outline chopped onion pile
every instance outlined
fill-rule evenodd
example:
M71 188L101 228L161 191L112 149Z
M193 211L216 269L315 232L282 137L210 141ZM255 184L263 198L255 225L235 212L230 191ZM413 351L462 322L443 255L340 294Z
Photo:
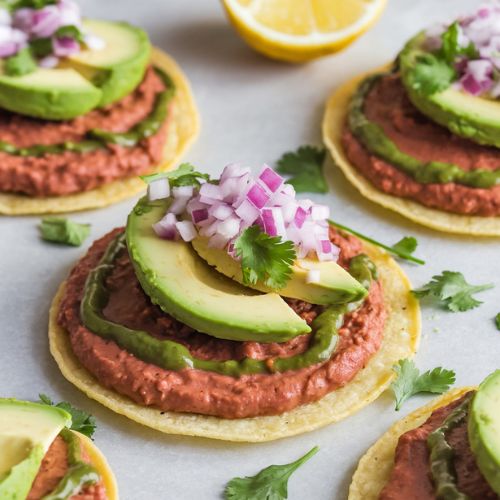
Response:
M458 42L460 47L465 48L472 44L476 49L478 57L474 59L469 59L463 56L457 58L455 67L459 76L456 86L467 93L477 96L482 95L494 98L500 98L500 1L493 0L481 5L475 13L458 19L459 35ZM427 46L431 49L439 49L442 43L441 36L447 29L448 25L437 25L427 30Z
M284 179L265 164L256 179L251 174L249 169L232 163L224 168L218 184L207 182L196 188L189 186L171 188L168 179L164 178L154 180L148 184L148 196L150 200L164 199L171 196L172 200L167 213L153 228L158 236L169 240L180 239L188 242L199 236L209 238L209 244L212 248L225 249L235 259L234 242L245 229L253 225L259 225L265 233L273 237L278 236L284 241L288 240L294 243L298 258L315 257L322 261L337 261L340 250L329 240L329 207L315 204L309 199L297 200L293 186L284 183ZM319 279L317 273L311 272L310 282L315 282Z
M43 67L55 67L61 58L80 52L82 48L80 41L69 35L58 36L57 32L62 28L71 26L77 28L82 35L85 46L92 50L101 50L105 45L104 40L85 31L82 26L82 19L79 5L73 0L58 0L58 2L38 9L30 8L21 8L11 11L5 8L0 8L0 58L11 57L34 42L41 40L47 41L52 50L39 60L39 65Z

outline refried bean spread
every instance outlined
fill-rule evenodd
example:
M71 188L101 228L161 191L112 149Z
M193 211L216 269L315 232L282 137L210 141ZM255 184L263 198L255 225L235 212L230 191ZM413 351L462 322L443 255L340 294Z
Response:
M422 162L441 162L456 165L466 171L479 169L486 170L500 170L500 151L493 147L482 146L470 140L459 137L433 122L418 111L409 99L397 73L380 78L367 94L364 104L364 112L367 118L381 127L388 138L403 152ZM393 165L370 152L346 125L342 137L342 143L348 159L357 170L381 191L399 197L412 199L428 207L459 214L491 217L500 215L500 185L486 189L467 186L451 182L442 184L436 183L420 183Z
M380 348L386 315L380 281L373 281L366 299L360 308L344 317L335 354L327 361L294 371L279 373L245 375L235 378L213 372L194 369L166 370L140 360L111 341L105 340L86 328L80 318L79 308L87 276L101 259L109 243L123 230L118 228L94 243L88 253L73 269L67 282L58 317L59 323L68 333L73 352L85 368L103 385L129 397L140 405L150 405L165 411L187 412L218 416L225 418L239 418L280 414L301 405L317 400L348 383ZM217 339L195 331L160 310L143 291L135 275L128 255L125 250L115 261L114 267L105 282L110 294L107 305L103 311L104 318L136 330L142 330L157 338L173 340L187 347L193 355L206 360L240 360L246 357L271 360L277 357L287 357L307 351L311 335L302 335L284 343L239 342ZM352 236L343 236L332 230L330 237L341 250L339 264L347 267L350 259L362 251L361 242ZM290 307L310 324L322 310L318 307L299 300L288 300Z

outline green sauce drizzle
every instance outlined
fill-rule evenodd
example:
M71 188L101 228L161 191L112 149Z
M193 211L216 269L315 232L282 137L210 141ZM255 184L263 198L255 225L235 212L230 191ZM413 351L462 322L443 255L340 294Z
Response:
M428 437L427 442L430 453L430 465L431 473L435 486L437 498L445 500L469 500L468 496L460 492L458 488L456 476L453 465L453 461L454 453L453 449L446 440L446 434L466 420L468 415L469 405L472 397L470 394L446 419L442 425L431 433Z
M167 370L178 370L190 368L213 372L237 378L242 375L282 372L299 369L328 360L335 351L338 340L338 330L343 322L344 314L358 308L363 301L340 306L328 306L312 323L313 335L309 348L306 352L291 357L272 360L257 360L246 358L242 360L214 361L203 360L193 356L186 347L174 341L157 339L144 331L130 329L122 325L109 321L103 317L102 312L109 299L109 293L104 284L106 276L112 271L116 256L126 248L124 234L120 234L109 245L99 264L88 276L80 309L81 320L88 329L103 338L116 342L119 346L145 362L152 363ZM371 281L376 278L376 270L374 265L366 255L358 255L351 260L350 272L365 288L369 288Z
M364 113L364 102L367 95L372 88L382 77L387 76L388 72L369 76L363 81L350 101L348 113L348 125L351 131L369 152L376 155L410 176L418 182L423 184L434 183L442 184L451 182L475 188L490 188L500 184L500 169L494 170L479 169L470 171L466 171L457 165L441 162L423 162L401 151L398 147L385 133L381 126L369 120Z
M60 434L68 446L68 457L69 469L53 491L49 494L43 497L43 500L65 500L78 493L84 488L99 482L100 476L95 468L82 460L80 447L81 445L78 436L68 429L64 429Z
M166 89L157 95L152 112L144 120L136 125L129 132L120 133L116 133L100 129L93 129L87 132L85 139L79 142L68 141L63 143L51 145L37 145L24 148L19 148L12 144L4 141L0 141L0 151L11 155L18 156L29 157L28 156L39 157L46 154L60 154L67 152L88 153L100 149L106 148L108 144L114 144L126 147L134 147L141 141L146 138L150 137L157 133L167 118L168 108L168 104L175 94L175 85L171 78L159 68L155 68L155 71L165 84Z

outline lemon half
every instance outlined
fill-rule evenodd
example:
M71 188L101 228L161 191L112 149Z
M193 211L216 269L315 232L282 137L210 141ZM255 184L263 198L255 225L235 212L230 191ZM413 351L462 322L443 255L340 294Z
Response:
M336 52L351 43L363 33L374 23L385 7L387 0L222 0L230 21L242 37L251 47L269 57L290 62L302 62Z

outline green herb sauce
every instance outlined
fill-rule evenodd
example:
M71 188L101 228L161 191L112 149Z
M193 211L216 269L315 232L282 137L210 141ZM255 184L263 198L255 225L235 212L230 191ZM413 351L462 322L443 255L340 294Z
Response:
M367 77L361 84L350 101L348 113L348 125L351 131L369 152L381 158L422 184L436 183L441 184L452 182L470 187L486 189L500 184L500 169L494 170L479 169L470 171L466 171L457 165L443 162L423 162L401 151L398 147L385 133L381 126L369 120L364 113L364 106L365 98L376 83L389 73L382 73Z
M68 448L68 460L69 468L66 474L60 481L54 490L49 494L44 496L42 500L65 500L80 492L84 488L99 482L100 476L96 469L91 465L83 461L81 455L81 442L77 435L68 429L64 429L60 434L66 443Z
M468 496L460 492L458 488L456 476L453 465L453 461L454 453L453 449L446 440L446 434L466 420L468 416L469 406L472 397L470 394L446 419L442 425L431 433L428 437L427 442L430 454L430 468L435 487L436 497L443 500L469 500Z
M152 112L144 120L125 133L116 133L101 129L93 129L87 132L85 139L79 142L69 141L52 145L37 145L24 148L19 148L12 144L4 141L0 141L0 151L14 156L31 157L39 157L48 154L61 154L65 152L75 152L85 154L100 149L106 148L108 144L114 144L130 148L136 146L139 142L156 134L160 129L167 117L169 103L175 94L175 85L171 78L159 68L155 68L155 71L165 84L166 89L157 95Z
M287 358L268 360L256 360L248 358L240 361L209 361L193 357L186 347L174 341L156 339L145 331L133 330L103 318L102 311L109 300L109 293L105 286L105 279L113 269L115 257L126 248L125 235L121 234L111 242L99 264L89 275L86 282L80 310L80 316L83 323L89 330L103 338L116 342L119 346L142 360L168 370L178 370L190 368L214 372L233 377L250 374L274 373L295 370L323 362L330 359L336 348L338 341L338 330L342 324L345 314L358 308L363 301L352 303L347 305L327 307L313 322L312 327L313 331L310 346L306 352ZM368 289L372 280L376 278L376 267L366 255L358 255L351 260L349 272Z

